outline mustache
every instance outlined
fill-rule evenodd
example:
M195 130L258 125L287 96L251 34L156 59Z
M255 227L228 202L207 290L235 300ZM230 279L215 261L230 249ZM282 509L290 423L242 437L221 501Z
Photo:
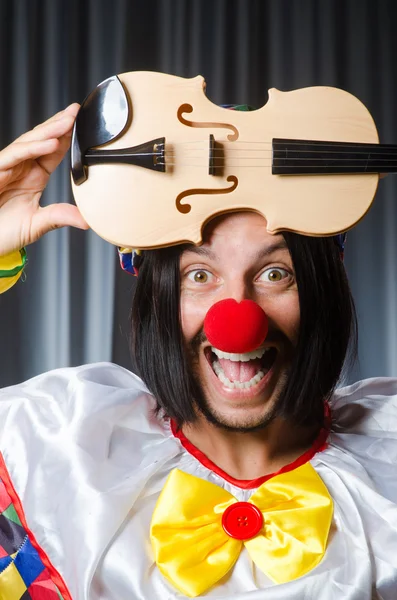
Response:
M188 345L188 349L189 353L192 357L198 357L199 349L202 345L206 343L210 343L202 327L192 339ZM268 344L272 344L279 345L285 343L287 338L285 334L279 330L269 330L267 335L264 341Z
M206 334L205 336L204 328L200 329L198 333L194 336L189 345L191 350L195 353L196 353L201 345L207 342L209 343Z

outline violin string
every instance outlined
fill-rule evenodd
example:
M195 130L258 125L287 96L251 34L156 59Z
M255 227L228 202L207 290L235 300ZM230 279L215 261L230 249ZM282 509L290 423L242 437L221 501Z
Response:
M291 164L283 165L273 165L274 161L264 164L234 164L232 161L252 160L252 156L247 157L235 156L230 158L221 156L214 160L211 165L214 168L222 168L226 166L232 168L240 167L259 168L271 168L274 166L278 169L289 169L295 167L295 162L301 160L299 168L321 168L320 161L329 161L329 158L319 158L309 157L311 158L298 157L286 159L274 159L277 160L287 160ZM174 154L150 153L130 154L131 157L152 156L163 160L156 160L156 166L174 166L201 167L208 168L209 164L208 160L198 163L185 163L183 159L176 162L171 162L176 159ZM362 159L355 156L354 159L350 158L346 159L342 158L338 160L339 165L324 165L324 167L341 169L345 168L352 169L362 169L364 163L369 163L368 155ZM397 159L391 159L373 158L371 161L371 169L368 174L377 172L377 167L383 168L388 165L378 164L382 162L391 163L397 162ZM202 156L185 156L184 158L196 160L202 159ZM343 160L348 163L352 161L357 162L361 161L361 164L348 164L344 165L340 164ZM303 165L302 161L311 161L316 160L316 163ZM257 161L266 160L270 157L261 157L254 159ZM129 155L123 155L124 158Z
M274 152L265 149L261 150L256 149L234 148L230 149L228 148L226 152L222 149L212 151L210 155L224 156L228 156L237 152L248 152L267 153L267 156L273 156ZM326 151L327 155L333 154L342 155L350 155L367 157L372 155L371 160L375 160L378 156L387 155L387 157L397 156L397 151L392 153L375 153L367 151L360 152L356 151L353 153L348 151L344 152L338 151ZM308 153L312 155L323 154L325 153L323 151L307 150L294 150L293 154L306 154ZM166 150L165 155L175 154L175 151L170 150ZM188 150L203 150L200 148L192 148ZM385 158L381 160L389 160Z
M298 157L274 157L274 153L266 150L248 149L242 149L234 148L228 150L226 156L222 149L219 149L219 155L215 155L215 160L224 162L212 165L219 166L226 163L230 166L230 160L263 160L270 158L274 160L284 160L290 162L290 165L281 165L284 169L291 165L291 162L300 161L308 161L323 162L331 160L329 156L324 157L322 151L309 151L312 156ZM352 152L348 152L327 151L327 154L338 154L339 158L335 158L337 162L371 162L372 168L377 163L385 162L390 163L397 161L397 152L392 153L386 158L381 158L378 153L374 153L371 159L371 152L367 151L363 152L354 152L354 156L351 156ZM168 159L175 160L176 156L175 151L169 150L161 152L151 152L132 154L130 156L139 157L148 157L153 156L166 161L166 163L157 161L158 165L171 164L184 164L180 162L176 163L170 163ZM240 156L234 154L237 152L268 152L265 156L261 155L256 157L251 156ZM192 160L199 160L204 157L187 154L183 157ZM295 150L294 154L299 152L307 154L307 150ZM346 165L346 167L358 167L361 165ZM217 151L211 153L213 158ZM313 156L320 153L320 157ZM190 148L196 151L198 148ZM344 154L348 157L340 156ZM391 156L396 156L396 158L391 158ZM363 158L359 158L362 154Z
M228 148L226 152L222 149L216 149L210 152L212 153L210 154L227 155L237 152L251 152L266 153L269 155L273 155L273 151L265 149L239 148ZM326 153L327 155L331 154L335 154L340 155L347 154L349 155L354 154L354 156L360 155L368 157L369 154L375 157L379 155L386 154L389 156L397 156L397 151L393 153L387 152L389 153L375 153L368 151L369 150L360 152L356 151L354 153L350 151L342 152L344 151L331 151L327 150ZM324 151L306 150L293 150L294 154L304 153L317 154L324 154ZM200 148L189 148L188 151L191 150L197 151L198 150L203 150ZM173 152L171 150L165 150L165 154ZM208 147L206 150L208 151Z
M260 165L256 164L249 165L245 164L235 164L231 161L237 161L252 160L252 156L247 157L235 156L231 158L225 157L219 157L212 161L212 167L217 168L227 166L232 168L245 166L246 167L270 167L275 166L279 169L282 168L287 169L295 166L293 163L300 160L300 168L313 168L320 167L319 162L328 162L329 158L314 158L296 157L292 159L280 159L286 160L291 164L283 165L274 165L273 161L267 164ZM208 167L208 160L198 163L186 163L183 159L176 162L170 162L175 160L175 156L168 154L164 155L157 153L140 153L138 154L131 154L132 157L149 156L157 157L164 160L157 160L155 165L162 166L181 166L204 167ZM378 164L383 162L390 163L397 162L397 159L392 159L372 158L371 163L372 169L385 167L386 165ZM362 168L363 164L331 165L328 168ZM343 161L350 163L351 161L355 162L368 163L368 157L362 158L353 157L355 159L339 159L339 164ZM185 156L184 159L197 160L203 159L199 156ZM303 165L302 161L313 161L314 159L316 162L310 165ZM256 161L267 160L269 157L260 157L255 159Z
M251 156L232 156L230 159L229 156L218 156L215 160L219 162L212 166L223 166L226 164L229 166L240 166L238 165L230 165L230 160L266 160L269 158L273 158L273 160L285 160L291 163L298 161L309 161L313 160L317 163L321 161L330 161L329 157L322 157L318 158L313 156L309 157L296 157L290 158L278 157L274 157L270 153L270 156L261 156L256 158ZM171 163L168 159L175 160L176 154L167 153L163 154L154 152L147 152L136 154L124 154L122 157L132 156L130 157L150 156L157 157L164 160L155 162L158 165L177 165L188 164L182 161ZM365 162L371 161L371 166L375 167L377 163L385 162L390 163L397 162L397 158L382 158L376 157L369 159L366 154L363 159L356 156L353 158L342 158L336 159L337 163L343 161L347 163L360 161ZM183 159L198 160L203 159L203 156L184 156ZM353 165L347 164L343 166L346 168L362 167L362 165ZM288 168L295 165L275 165L279 168ZM193 166L197 166L208 165L208 159L204 162ZM319 166L316 164L311 164L312 167ZM113 153L110 157L115 158ZM272 166L273 162L268 164ZM336 166L331 164L330 167ZM378 165L384 167L385 165Z
M397 145L395 148L396 152L379 152L377 147L374 153L373 149L365 149L361 148L361 152L357 150L353 152L346 147L345 151L337 150L326 150L326 154L349 154L347 155L353 154L356 156L361 154L367 157L372 154L374 159L375 158L380 155L385 154L388 156L397 156ZM211 154L218 154L222 155L226 154L228 155L237 152L268 152L272 157L276 144L273 144L272 150L253 148L240 148L233 145L233 147L228 147L226 151L222 148L214 148L211 150ZM305 149L299 150L293 150L294 154L297 153L308 154L306 153L315 154L324 154L324 150L313 150ZM207 143L205 147L191 147L187 150L202 150L209 151ZM172 148L168 149L165 149L165 154L173 152ZM285 151L284 145L281 150ZM381 160L387 160L386 158Z
M313 160L317 162L320 161L327 161L331 160L327 157L322 158L310 157L298 157L290 158L278 157L274 157L274 160L285 160L289 162L302 161L309 161ZM257 158L250 156L232 156L230 160L266 160L271 157L257 157ZM368 162L368 157L358 158L356 156L353 158L347 158L335 159L339 162L348 162L355 161ZM397 158L390 159L388 158L376 158L370 159L371 163L384 162L393 162L397 161ZM229 158L228 156L226 157L216 157L215 160L220 160L223 158L223 163L229 163ZM191 159L202 159L202 156L184 156L184 158ZM165 159L171 158L172 159L176 159L175 155L166 154Z
M165 162L161 161L157 161L156 164L160 165L175 164L173 165L184 164L182 160L172 164L168 159L175 160L175 155L168 154L164 155L156 153L139 153L137 154L131 154L131 157L151 156L166 159ZM215 163L214 166L221 166L226 164L229 165L231 160L252 160L252 156L245 157L243 156L235 156L230 159L227 157L219 157L215 159L219 163ZM302 161L308 161L315 160L317 164L320 161L329 161L329 158L300 157L288 158L276 158L273 160L285 160L289 162ZM355 161L368 162L368 157L358 158L356 156L353 158L344 159L340 158L338 162L342 162L343 161L348 162ZM397 158L393 159L385 158L373 158L370 163L391 162L397 162ZM185 156L184 158L199 160L204 157L199 156ZM253 160L266 160L269 157L259 157ZM346 165L346 167L353 166L359 167L361 165ZM207 160L201 164L205 165L209 163ZM287 168L292 165L283 165ZM125 157L129 155L122 155ZM335 165L328 165L331 167ZM223 158L222 162L219 161ZM316 166L314 163L312 166Z
M179 162L173 163L166 161L168 162L157 162L158 165L167 167L174 166L195 167L208 168L208 162L198 163L191 163ZM245 167L250 168L272 168L275 164L271 163L261 165L253 164L249 165L245 164L244 165L238 164L231 164L228 162L226 167L235 168ZM353 168L362 169L363 165L329 165L328 168L333 169L355 169ZM308 165L300 165L299 168L313 169L322 168L321 165L315 164L310 164ZM384 165L372 165L372 169L367 172L369 174L377 173L376 168L384 168ZM277 169L291 169L296 165L275 165ZM219 168L226 165L213 165L214 168Z
M306 140L288 140L288 142L276 142L247 141L239 140L231 143L228 139L223 141L218 142L222 144L230 144L234 147L239 144L259 144L273 147L278 146L285 147L286 143L290 146L293 145L304 145L317 147L320 144L322 148L327 147L334 148L337 146L341 146L347 149L351 149L358 148L364 151L368 152L362 144L367 144L375 147L376 150L380 149L397 151L397 144L378 144L375 142L362 143L338 142L326 142ZM208 148L208 140L193 140L195 141L181 142L175 142L175 145L180 146L194 144L201 144ZM168 144L158 143L156 147L161 147Z

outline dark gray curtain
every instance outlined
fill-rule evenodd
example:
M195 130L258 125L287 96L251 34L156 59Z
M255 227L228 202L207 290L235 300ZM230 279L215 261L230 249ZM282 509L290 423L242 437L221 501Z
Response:
M0 0L0 147L73 101L81 101L97 83L113 74L133 70L157 70L188 77L202 74L207 82L207 94L214 103L248 103L257 107L265 104L269 87L287 90L306 86L327 85L341 87L361 98L373 115L383 143L397 143L396 107L397 103L397 2L387 0L150 0ZM53 232L28 249L29 263L24 281L0 297L0 386L11 384L52 368L110 359L129 368L130 363L128 347L128 316L134 279L119 271L115 249L91 233L64 229ZM360 330L359 362L350 378L397 374L397 192L394 177L383 179L374 206L362 222L348 236L346 263L358 310ZM42 202L72 202L66 161L54 175Z

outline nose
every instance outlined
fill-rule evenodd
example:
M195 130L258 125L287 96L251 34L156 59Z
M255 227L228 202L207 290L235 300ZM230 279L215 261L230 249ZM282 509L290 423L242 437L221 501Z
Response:
M256 302L246 299L239 302L232 298L228 298L215 303L208 311L204 321L204 332L211 345L220 350L231 353L243 353L252 351L259 347L266 338L268 330L268 319L266 314L263 310Z

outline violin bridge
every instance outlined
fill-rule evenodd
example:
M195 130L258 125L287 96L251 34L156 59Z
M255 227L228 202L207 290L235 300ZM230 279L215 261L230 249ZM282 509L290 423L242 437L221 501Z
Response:
M216 142L213 134L209 134L209 175L222 175L223 171L224 161L223 145L218 142Z

